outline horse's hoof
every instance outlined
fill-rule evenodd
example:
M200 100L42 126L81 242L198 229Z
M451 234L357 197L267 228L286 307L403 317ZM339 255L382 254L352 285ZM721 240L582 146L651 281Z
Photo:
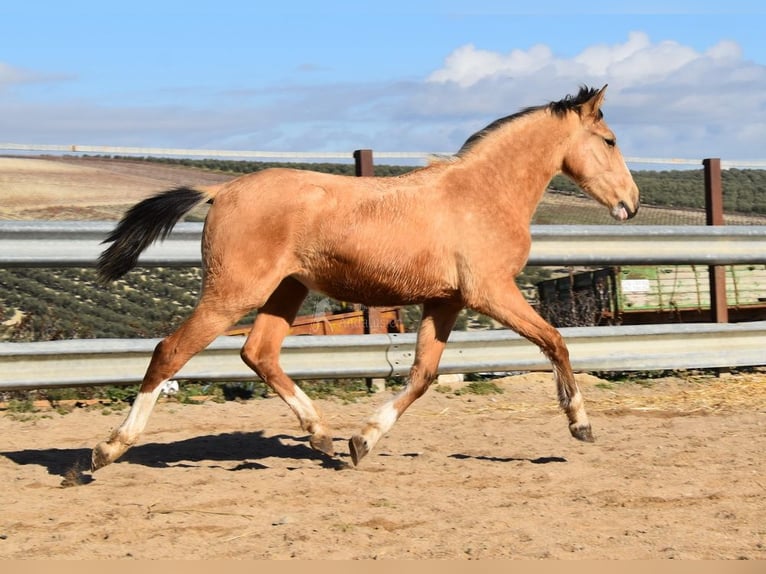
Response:
M573 437L581 441L593 443L595 439L592 432L591 426L589 424L584 426L580 426L570 425L570 431Z
M369 452L369 448L366 439L360 435L354 435L349 442L349 449L352 460L355 467Z
M100 443L93 449L91 459L91 471L93 472L113 462L108 452L109 448L107 442Z
M328 435L312 435L309 439L309 443L312 449L319 451L331 457L335 455L333 442L331 437Z

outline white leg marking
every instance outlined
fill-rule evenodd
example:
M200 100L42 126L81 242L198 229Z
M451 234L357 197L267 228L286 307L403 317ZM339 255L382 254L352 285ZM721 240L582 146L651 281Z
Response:
M150 392L139 392L134 401L128 416L115 433L124 444L130 445L135 441L145 428L149 417L164 385L164 382Z
M570 395L559 371L554 367L553 372L559 395L560 403L561 407L566 413L570 423L570 428L581 428L590 426L589 420L585 410L584 401L579 386L574 380L574 393Z
M368 448L371 450L381 437L387 433L394 425L398 419L400 414L395 407L396 396L377 410L367 422L364 428L363 435L367 443Z
M322 426L320 422L320 418L309 397L296 385L294 387L294 395L291 397L286 397L285 401L295 413L299 420L302 428L312 433L319 431Z

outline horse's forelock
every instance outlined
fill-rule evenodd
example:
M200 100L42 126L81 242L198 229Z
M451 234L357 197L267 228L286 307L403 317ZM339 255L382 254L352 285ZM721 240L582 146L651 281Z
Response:
M582 85L577 95L568 95L558 101L550 102L547 106L554 115L562 116L571 111L575 111L579 112L580 107L587 102L597 94L599 90L595 88ZM602 117L601 112L598 117Z

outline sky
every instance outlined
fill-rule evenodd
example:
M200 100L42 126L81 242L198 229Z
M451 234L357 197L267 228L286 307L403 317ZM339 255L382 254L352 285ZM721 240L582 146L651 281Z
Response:
M766 161L766 3L758 1L647 0L643 1L531 2L464 0L306 1L184 0L62 1L5 0L0 7L0 143L98 145L233 150L350 152L361 147L382 151L455 152L467 137L500 116L576 93L581 85L609 85L603 110L626 157Z

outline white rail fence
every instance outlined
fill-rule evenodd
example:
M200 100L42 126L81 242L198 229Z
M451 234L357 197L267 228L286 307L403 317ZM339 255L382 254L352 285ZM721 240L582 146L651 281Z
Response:
M704 227L532 226L533 246L529 261L532 265L656 264L688 263L712 265L766 263L766 226ZM573 365L576 370L619 371L756 366L766 364L766 322L731 324L652 325L573 328L561 329L568 342ZM33 389L67 386L134 383L140 381L157 340L110 340L106 339L28 343L0 343L0 389ZM383 377L405 374L412 361L415 339L413 334L350 336L288 337L284 345L283 366L296 379ZM60 222L1 222L0 227L0 267L93 267L112 223ZM536 347L510 331L454 332L441 363L439 373L549 370L549 364ZM256 379L238 358L242 339L221 337L180 371L178 378L215 381ZM168 240L149 249L138 263L145 266L198 266L201 224L180 224Z
M299 161L320 160L337 160L348 161L353 160L353 152L313 151L280 151L230 150L117 146L77 144L28 144L0 142L0 150L28 153L39 152L62 154L88 154L157 157L177 157L210 159L215 158L261 160ZM419 161L426 162L437 157L451 157L455 152L401 151L375 151L374 155L376 159ZM672 158L626 157L626 163L634 164L700 166L703 160L692 158ZM721 162L722 168L749 168L766 169L766 160L725 160Z

